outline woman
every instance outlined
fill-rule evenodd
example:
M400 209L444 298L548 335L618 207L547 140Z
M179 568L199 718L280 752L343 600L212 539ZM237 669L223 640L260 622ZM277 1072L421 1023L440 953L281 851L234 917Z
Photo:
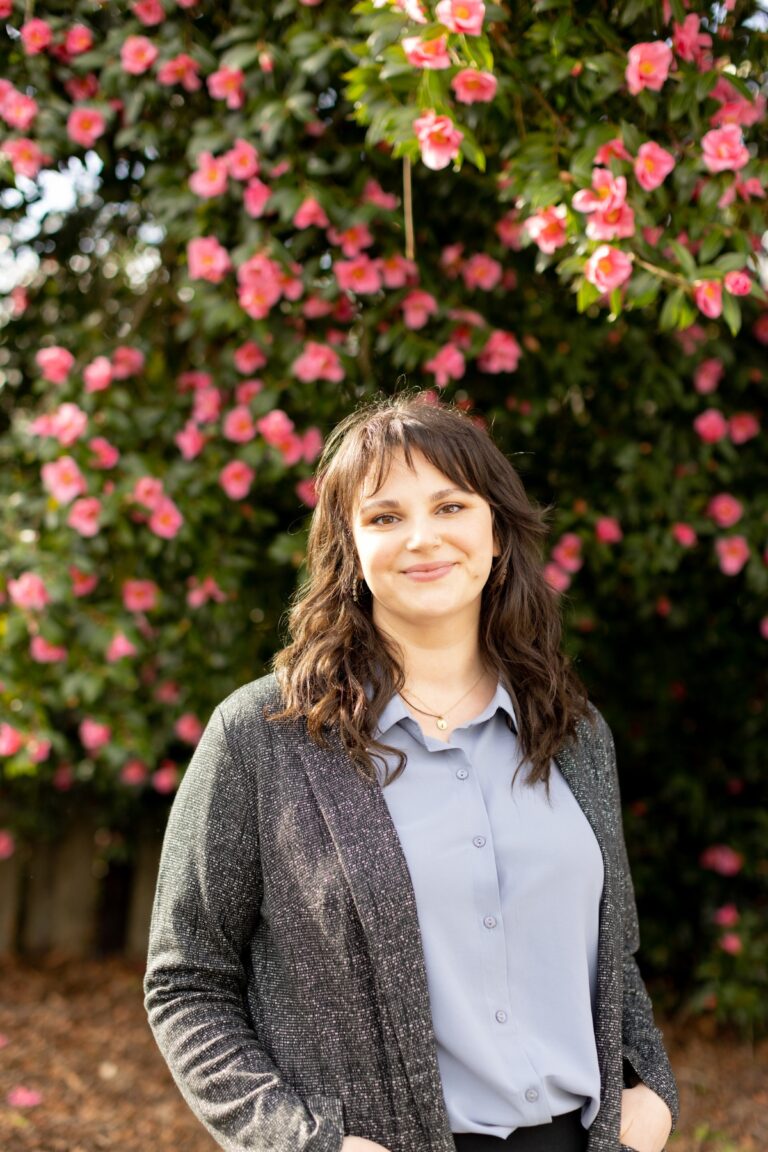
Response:
M674 1079L633 954L638 946L637 918L624 844L612 737L561 653L558 606L541 573L544 514L531 504L515 471L485 432L458 410L402 396L362 408L335 429L320 463L307 558L309 578L290 613L291 643L276 657L274 674L243 686L215 709L175 799L166 833L152 922L145 992L151 1029L186 1101L223 1148L233 1152L488 1152L504 1144L512 1152L662 1152L678 1108Z

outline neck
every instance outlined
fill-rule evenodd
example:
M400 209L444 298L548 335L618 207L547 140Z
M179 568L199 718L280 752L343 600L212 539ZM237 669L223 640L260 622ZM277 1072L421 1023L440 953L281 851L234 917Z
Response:
M402 637L387 634L399 650L405 676L405 685L421 695L423 691L438 698L444 694L457 696L463 687L468 688L477 681L484 669L484 664L476 638L460 637L446 640L442 643L404 643Z

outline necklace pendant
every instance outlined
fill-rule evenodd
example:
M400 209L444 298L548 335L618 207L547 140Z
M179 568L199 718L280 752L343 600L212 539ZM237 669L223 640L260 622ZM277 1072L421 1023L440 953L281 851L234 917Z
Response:
M438 717L436 720L436 724L438 728L442 731L447 729L447 721L442 717Z

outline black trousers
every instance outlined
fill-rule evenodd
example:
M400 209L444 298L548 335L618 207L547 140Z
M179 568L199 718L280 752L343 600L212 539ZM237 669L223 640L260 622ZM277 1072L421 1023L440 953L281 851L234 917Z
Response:
M482 1134L472 1133L454 1133L454 1141L457 1152L585 1152L588 1131L581 1125L581 1108L554 1118L551 1123L515 1129L506 1140Z

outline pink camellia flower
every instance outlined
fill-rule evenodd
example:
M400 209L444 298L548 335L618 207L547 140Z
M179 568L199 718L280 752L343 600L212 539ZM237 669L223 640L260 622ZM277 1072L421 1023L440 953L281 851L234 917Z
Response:
M214 236L195 238L189 241L187 247L187 257L190 279L203 279L216 284L221 283L232 266L228 251Z
M313 478L309 478L299 481L295 486L295 490L300 500L306 505L311 508L316 507L318 496Z
M153 511L164 496L163 483L159 478L145 476L140 478L135 482L132 494L132 499Z
M196 60L186 53L181 53L161 64L157 70L156 78L158 83L164 86L180 85L188 92L198 91L202 85L199 75L199 66Z
M65 661L68 656L68 651L66 647L52 644L39 635L31 637L30 646L30 656L36 663L57 663Z
M358 295L375 293L381 289L381 278L377 263L364 253L351 260L337 260L334 264L333 269L340 289L353 292Z
M682 522L677 522L672 525L671 531L677 543L686 548L694 547L697 542L697 535L694 529L686 523Z
M403 299L402 303L404 323L409 329L416 330L423 328L427 323L430 316L435 314L438 310L437 300L428 292L420 290L414 290Z
M305 431L302 440L302 447L303 459L308 463L313 463L321 454L324 442L322 434L319 428L315 427L311 427Z
M222 392L214 386L204 385L195 391L193 410L193 420L198 423L212 423L219 419L222 403Z
M43 1096L41 1092L22 1085L16 1085L7 1092L6 1101L10 1107L23 1109L37 1106L43 1101Z
M194 746L198 743L203 731L203 725L197 716L192 713L185 713L178 718L174 726L174 730L177 736L184 742Z
M364 249L372 246L374 242L374 237L365 223L358 222L342 230L334 228L328 228L328 238L331 243L340 245L343 255L348 258L353 258L359 255Z
M225 438L236 443L247 443L255 437L256 431L252 416L248 408L242 405L238 405L229 411L224 418L222 431Z
M594 164L599 165L609 166L612 159L617 159L623 161L630 161L631 157L625 146L621 137L615 137L599 147L595 155Z
M150 529L156 536L165 539L175 538L184 522L184 517L172 499L164 495L158 502L152 511L148 524Z
M56 384L62 384L66 382L75 361L72 353L62 346L50 346L39 350L36 354L35 360L43 378L47 381Z
M244 102L244 74L241 70L224 67L211 74L207 79L208 92L215 99L225 100L228 108L234 110L241 108Z
M36 142L26 137L13 139L7 139L0 144L0 152L4 153L9 159L15 175L35 179L44 163L50 162L50 157L44 154Z
M482 0L439 0L435 10L436 19L453 33L469 35L481 35L485 14L485 5Z
M516 210L512 210L504 215L497 223L495 227L496 234L504 247L517 251L522 248L522 242L525 225L519 218Z
M84 494L87 490L86 481L74 459L70 456L65 455L56 460L43 464L41 471L42 482L44 487L60 505L67 505L75 498Z
M484 253L478 253L466 259L461 271L461 275L468 290L479 288L486 291L491 291L498 285L502 277L502 266L498 261Z
M253 398L264 390L264 384L262 380L257 378L253 378L241 382L235 389L235 399L239 405L248 405Z
M293 218L293 224L296 229L303 230L313 226L327 228L329 224L329 220L323 208L314 197L307 197L296 211Z
M707 50L713 45L711 36L700 31L700 16L693 14L689 14L682 24L673 23L673 47L676 54L683 60L690 63L697 63L703 60Z
M736 875L740 872L743 865L743 856L726 844L716 844L710 846L703 851L699 859L701 867L711 870L721 875L731 877Z
M701 312L710 319L718 318L722 312L722 282L715 280L704 280L696 283L693 290L694 301Z
M725 575L735 575L739 573L747 562L750 554L750 547L743 534L715 539L715 547L720 569Z
M117 346L113 353L112 358L113 378L118 379L125 379L139 374L144 366L145 358L142 350L129 346Z
M625 202L627 189L626 178L622 176L616 177L606 168L599 167L592 170L592 188L579 190L574 196L572 203L574 209L582 213L590 213L599 210L603 211L620 206Z
M719 941L719 945L722 950L731 955L738 955L743 949L743 943L740 936L736 933L731 932L723 934Z
M496 374L516 371L522 352L519 343L513 334L502 330L495 330L491 334L478 358L477 364L480 371L491 374Z
M283 296L280 281L283 268L263 253L257 253L239 266L237 274L238 284L238 297L240 305L247 314L255 319L265 319L274 305Z
M73 57L80 55L88 51L92 48L94 40L92 31L87 26L80 24L75 24L68 29L64 41L64 48L67 55Z
M94 455L94 459L90 462L93 469L106 470L113 468L120 459L120 453L118 449L103 437L94 437L88 443L88 447Z
M153 580L128 579L122 583L122 598L125 608L132 612L144 612L153 610L157 607L159 588Z
M327 345L312 341L307 341L301 354L293 363L290 370L302 383L311 383L319 379L337 383L344 379L345 373L340 358L334 349Z
M228 497L233 500L240 500L247 496L252 486L255 476L254 470L244 462L239 460L233 460L222 468L219 474L219 481L220 485Z
M442 70L451 67L451 60L447 50L447 41L445 36L429 39L424 39L418 36L403 38L402 45L408 62L415 67L434 70Z
M568 573L576 573L583 565L582 546L581 538L575 533L565 533L552 550L552 560Z
M120 771L120 779L123 784L130 786L138 786L142 784L146 781L148 774L148 769L139 759L131 759L124 764Z
M154 695L156 700L161 703L170 704L174 704L178 702L181 696L181 690L179 686L176 682L168 680L161 683L157 686Z
M702 137L703 162L709 172L738 171L750 161L750 154L744 143L740 126L733 124L727 124L723 127L711 130Z
M629 49L625 76L630 93L636 95L646 88L659 92L667 79L673 60L672 48L663 41L640 42Z
M96 109L82 106L73 108L68 117L66 128L69 138L77 144L85 148L91 147L103 134L106 128L106 120L103 114Z
M718 358L709 358L701 362L697 367L694 374L694 388L700 394L709 394L716 390L723 375L724 369L723 362Z
M434 110L429 110L413 121L413 128L420 147L422 163L432 170L440 170L446 167L457 157L463 134L453 123L449 116L442 115L438 116Z
M112 639L105 653L105 658L108 663L115 663L123 658L135 656L138 650L135 646L124 633L118 631Z
M51 741L46 739L35 736L31 736L28 740L27 745L26 752L33 763L43 763L49 758L52 746ZM60 650L66 653L66 648ZM58 651L52 647L52 651Z
M492 73L472 68L465 68L458 72L451 80L451 87L457 100L462 103L471 104L482 102L489 102L494 99L498 85L496 78Z
M760 622L759 629L761 635L763 639L768 640L768 614L762 618Z
M91 100L96 96L99 90L99 78L93 73L89 73L84 76L72 76L64 82L64 87L72 102Z
M0 830L0 860L6 860L12 857L15 851L15 839L12 833L5 827ZM8 1041L3 1034L0 1038L0 1048L5 1047Z
M248 180L257 175L259 170L259 155L257 149L249 142L243 138L237 137L235 141L233 147L220 158L225 162L231 178L243 181Z
M102 355L97 357L86 366L83 371L86 392L91 393L106 390L112 382L113 374L113 367L108 357Z
M13 88L2 99L0 106L2 117L9 126L20 131L25 131L30 128L38 113L39 107L36 101L31 97Z
M177 789L180 778L179 770L172 761L166 761L162 762L160 767L153 773L151 778L152 786L159 794L169 794Z
M745 296L750 295L752 288L752 280L748 273L742 270L727 272L724 279L726 289L731 295L738 296Z
M134 35L126 38L121 47L120 57L123 70L132 75L140 75L148 71L159 55L157 47L146 37L139 35Z
M75 597L82 597L89 594L98 585L98 576L94 574L89 574L82 571L75 566L70 566L68 571L72 584L72 592Z
M713 922L720 927L733 927L739 922L740 916L738 909L734 904L730 903L717 908L713 915Z
M190 590L187 595L187 603L190 607L197 608L213 600L220 603L227 600L227 594L222 590L213 577L207 576L200 582L196 577L191 577L188 581Z
M603 543L612 544L621 541L623 537L623 533L619 522L616 518L607 516L603 517L599 517L595 525L595 535L597 540Z
M760 422L751 412L735 413L730 419L728 429L731 442L735 445L740 445L757 436L760 431Z
M728 429L728 424L724 416L719 410L710 408L706 410L694 419L693 425L696 432L705 443L715 443L727 435Z
M34 18L25 22L19 30L21 42L26 55L38 55L51 45L53 35L51 27L45 20Z
M272 189L257 176L253 176L243 190L243 205L246 212L255 220L259 220L264 214L269 199L272 195Z
M466 362L463 353L453 344L447 343L431 358L424 365L424 370L435 374L435 385L439 388L445 387L451 379L457 380L462 378L466 370Z
M197 169L189 178L189 186L193 193L201 198L208 199L221 195L226 191L228 183L228 171L227 166L223 159L214 157L212 153L203 150L196 158Z
M85 497L75 501L67 517L67 524L82 536L88 538L97 535L100 529L99 519L101 511L101 503L96 497Z
M163 22L165 18L165 12L160 0L136 0L131 6L131 10L140 22L146 26L152 26L157 25Z
M16 754L24 746L24 739L21 733L6 722L0 722L0 756L8 757Z
M398 253L390 253L380 259L379 264L380 273L385 287L392 289L400 288L409 283L414 283L418 281L418 270L414 261L410 260Z
M740 520L743 513L743 504L729 493L720 493L711 498L707 507L707 513L720 528L727 528L732 526Z
M592 213L587 224L586 231L588 238L592 240L611 240L631 237L635 231L635 222L634 211L626 202L622 203L604 210L597 210Z
M112 733L109 725L101 723L90 717L85 717L79 726L79 734L82 745L88 752L96 752L110 741Z
M7 584L8 592L11 601L15 606L35 611L41 611L49 604L50 598L43 580L39 575L31 572L24 572L16 579L9 579Z
M295 425L285 412L279 409L274 409L266 415L258 420L257 427L259 432L270 445L280 448L293 436Z
M253 341L247 341L235 350L233 354L234 365L238 372L244 375L250 375L266 365L267 357L261 348Z
M87 428L88 416L78 405L66 401L58 407L51 415L51 429L50 434L54 436L60 444L68 446L79 440Z
M543 570L543 575L546 582L556 593L564 593L570 586L571 582L571 576L557 563L550 562L544 565Z
M635 177L642 188L646 191L652 191L659 187L675 166L675 158L667 151L654 142L648 142L641 145L634 163Z
M607 245L600 245L585 263L585 276L588 282L592 283L600 292L605 293L611 292L629 279L632 272L632 261L631 256L620 250Z
M564 205L558 205L543 209L529 217L525 223L525 227L530 237L541 251L546 254L550 254L567 243L566 223L567 211Z
M185 460L195 459L201 452L206 442L205 438L193 421L188 421L182 429L174 435L174 440L182 455Z
M393 211L397 208L399 201L397 196L390 193L386 193L377 180L372 178L367 180L361 195L361 203L371 204L386 211Z

